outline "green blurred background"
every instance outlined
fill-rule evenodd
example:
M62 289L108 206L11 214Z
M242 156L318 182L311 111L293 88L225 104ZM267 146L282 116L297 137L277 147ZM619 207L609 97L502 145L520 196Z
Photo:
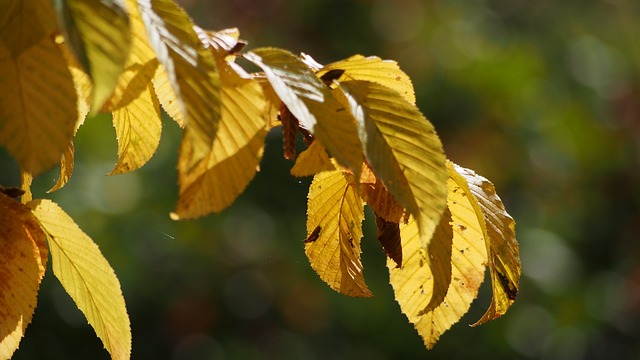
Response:
M121 281L133 328L133 359L571 359L640 359L640 172L638 168L640 139L640 2L633 0L504 1L244 0L221 1L183 0L182 4L200 26L211 29L238 27L250 47L275 46L311 55L324 64L358 53L396 60L414 81L420 110L435 124L450 159L492 180L516 223L523 267L519 298L506 316L476 329L468 327L482 315L491 300L486 282L468 314L429 351L395 303L373 223L367 220L363 242L365 277L375 295L372 299L349 298L333 292L313 273L304 255L306 193L310 180L289 177L290 163L282 159L279 131L270 132L260 174L229 210L196 221L172 222L168 215L177 200L176 163L180 129L166 118L160 147L151 162L132 174L106 177L116 162L116 135L108 117L89 118L77 133L75 173L68 185L56 194L44 194L57 178L56 170L39 177L34 184L34 196L55 199L99 245ZM48 267L35 314L14 359L109 359L105 350ZM9 185L18 183L16 163L2 149L0 183Z

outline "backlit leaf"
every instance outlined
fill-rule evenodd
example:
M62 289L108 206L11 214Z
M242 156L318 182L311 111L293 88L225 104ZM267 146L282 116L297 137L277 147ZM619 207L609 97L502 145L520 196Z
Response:
M47 237L52 261L53 272L92 326L113 359L129 359L131 350L131 337L130 324L120 286L113 270L96 245L58 205L48 200L35 200L27 204L41 225Z
M290 171L291 175L299 177L310 176L314 175L323 171L330 171L335 169L335 167L332 163L324 147L318 142L314 141L307 149L299 154L294 165Z
M160 103L167 114L182 128L184 128L186 124L186 116L181 102L172 87L171 82L164 66L161 63L157 68L153 81L154 89Z
M72 138L77 118L76 95L70 72L63 57L54 42L48 36L16 57L0 44L0 141L17 160L21 167L36 176L58 163L62 154L68 146Z
M408 75L401 70L395 61L381 59L373 56L367 57L360 55L354 55L344 60L338 61L327 65L317 72L317 76L321 77L330 72L337 70L343 70L344 72L339 79L340 82L355 80L361 80L373 82L383 85L398 92L408 103L415 104L415 95L412 83Z
M220 95L220 81L214 58L196 34L193 23L185 11L171 0L139 0L139 7L143 19L146 25L149 41L165 71L185 120L186 125L182 148L191 147L186 153L190 154L188 166L193 166L210 152L216 133L221 114ZM159 95L164 92L158 90L159 84L155 85Z
M450 229L453 233L450 252L439 253L429 249L434 258L441 262L450 261L451 269L450 283L443 299L434 299L434 276L427 264L427 253L419 246L418 227L413 219L406 225L401 225L402 246L405 260L402 268L397 269L393 261L388 260L387 265L390 271L390 280L395 292L395 296L401 308L423 339L427 348L432 348L442 334L458 321L468 310L472 302L476 297L484 276L487 254L484 241L483 227L478 220L472 201L473 197L457 183L455 171L450 166L449 171L447 206L451 216Z
M260 85L255 81L245 78L245 74L238 74L234 68L224 60L223 49L217 49L216 57L221 79L222 117L219 125L218 136L206 157L193 168L189 166L189 149L181 146L178 165L179 199L175 211L171 215L174 220L199 217L214 212L219 212L233 203L256 174L263 152L266 130L263 114L266 104Z
M48 257L44 234L37 221L26 207L8 196L0 193L0 358L9 360L18 347L27 326L30 322L36 305L39 287L45 271Z
M311 132L315 137L338 162L355 172L359 172L362 159L362 152L355 125L346 108L333 97L328 87L297 57L287 51L274 48L260 48L243 56L262 68L273 89L292 114L298 119L302 127Z
M57 181L51 189L46 192L50 193L56 191L62 188L70 179L73 172L74 164L74 144L72 140L67 148L63 153L61 157L60 163L60 167L59 176Z
M128 13L131 32L131 45L129 54L126 61L124 70L120 75L117 83L112 95L102 108L106 111L114 111L129 104L143 92L148 90L147 88L155 74L158 64L155 54L148 41L145 26L139 11L136 0L127 0L126 4Z
M94 84L91 109L95 111L99 110L111 95L124 68L129 52L131 41L131 35L127 13L123 1L117 0L68 0L64 2L68 7L70 18L63 15L62 22L68 39L73 38L75 32L80 37L82 45L80 48L75 41L70 41L69 45L73 47L74 53L81 58L86 58L88 62L88 71Z
M348 182L340 169L329 172L323 172L316 175L313 180L309 190L307 216L307 231L308 237L305 243L305 252L310 261L312 267L320 277L324 281L333 289L343 294L351 296L370 297L371 293L364 281L362 264L360 258L361 249L360 242L362 235L361 223L364 217L364 205L357 192L356 188Z
M405 214L405 210L393 197L386 188L380 179L376 177L369 166L364 164L360 179L360 184L361 196L364 200L372 209L376 215L387 221L398 223L403 220Z
M132 171L144 165L154 154L160 142L162 125L159 106L157 99L153 93L150 82L148 82L145 89L135 100L123 107L113 112L113 124L116 130L116 134L118 141L118 161L115 167L109 175L120 174Z
M31 47L37 45L42 39L50 36L55 27L55 13L53 9L51 1L45 0L34 0L30 1L18 0L4 0L2 3L2 11L0 11L0 46L4 46L11 54L15 58Z
M432 125L416 108L401 97L397 92L376 83L360 81L348 81L340 84L349 101L351 112L356 119L358 130L366 158L376 176L380 178L395 200L417 219L424 248L426 248L446 206L446 185L447 177L445 159L441 143Z
M521 267L519 257L519 248L515 236L515 222L506 211L491 182L470 170L451 163L454 170L453 178L463 191L473 195L470 200L479 223L481 224L488 254L488 262L492 283L493 300L487 311L480 320L472 326L480 325L503 315L514 302L518 292L518 285L521 272Z

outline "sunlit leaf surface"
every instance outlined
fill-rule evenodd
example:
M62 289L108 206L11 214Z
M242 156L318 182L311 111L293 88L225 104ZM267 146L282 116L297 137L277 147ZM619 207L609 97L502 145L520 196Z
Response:
M349 101L351 111L358 125L358 130L367 160L376 176L380 178L393 197L415 218L419 225L423 248L427 246L429 241L446 205L446 173L445 158L440 141L433 127L415 107L407 102L396 92L376 83L361 81L345 81L341 86Z
M360 242L362 235L361 223L364 217L364 205L353 185L348 182L341 171L336 170L331 172L323 172L316 175L309 189L307 216L307 238L305 242L305 252L310 261L312 267L320 277L324 281L333 289L345 295L365 297L373 296L364 281L362 264L360 258L361 249Z
M92 326L113 359L129 359L131 350L131 334L129 320L119 282L113 270L96 245L58 205L48 200L35 200L27 204L40 223L47 236L52 262L53 272Z
M152 92L151 82L148 82L146 90L139 94L137 98L125 106L113 112L113 123L116 130L116 134L118 141L118 161L115 167L110 174L111 175L124 173L132 171L142 166L152 157L160 142L162 125L161 121L159 105L156 98Z
M216 55L221 79L222 113L217 138L206 157L193 168L189 166L189 149L182 146L178 166L180 197L172 218L177 219L193 218L220 211L227 207L242 193L257 171L263 152L266 130L263 114L266 104L260 85L256 82L246 78L224 60L223 49L218 48Z
M67 37L72 39L76 36L80 38L81 46L75 41L68 42L78 57L88 59L87 69L93 81L92 111L99 110L111 95L115 87L119 77L124 68L129 52L131 41L131 35L127 13L123 2L114 0L103 0L99 1L85 0L69 0L65 2L69 11L62 14L62 20Z
M362 153L355 125L346 108L332 96L329 88L297 57L287 51L274 48L260 48L245 55L246 58L262 68L273 89L292 114L300 121L301 126L311 132L316 138L339 163L355 171L359 171L362 160Z
M186 125L182 148L191 147L188 151L191 157L188 162L190 167L194 165L208 154L214 141L221 114L220 101L220 81L213 56L205 47L195 32L192 21L182 8L170 0L139 0L139 8L147 29L148 39L165 71L178 103ZM169 94L168 90L162 90L162 84L156 84L156 92L164 94ZM174 101L169 97L168 102Z
M488 255L488 262L492 283L493 299L486 313L474 325L480 325L503 315L514 302L518 292L521 267L519 256L519 248L515 236L515 222L506 211L491 182L471 170L452 164L455 172L451 172L455 181L468 194L472 194L471 202L479 222L482 226Z
M300 177L311 176L323 171L330 171L335 169L335 167L332 163L324 147L318 142L314 141L307 149L299 154L294 165L290 171L291 175Z
M346 59L325 65L317 72L317 76L321 77L331 71L340 70L344 70L344 73L339 77L339 81L361 80L378 83L398 92L405 100L411 104L415 104L415 96L413 86L411 81L407 74L403 72L395 61L387 60L383 60L376 56L366 57L359 55L355 55Z

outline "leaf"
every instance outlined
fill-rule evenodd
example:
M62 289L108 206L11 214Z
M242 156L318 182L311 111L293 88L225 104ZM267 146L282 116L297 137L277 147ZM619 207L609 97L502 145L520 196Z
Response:
M103 0L99 1L87 0L68 0L63 3L68 7L68 12L59 12L67 39L72 39L76 36L80 38L81 45L75 41L69 42L75 54L81 59L87 58L87 68L93 82L92 111L98 111L111 95L123 70L129 53L131 42L131 35L128 18L125 7L122 1L114 0Z
M39 42L14 58L4 47L0 46L0 141L17 160L21 167L36 176L58 163L62 154L68 146L72 138L77 117L76 102L76 94L69 70L55 43L50 38L44 38Z
M266 104L260 85L252 80L244 78L225 61L223 53L218 53L221 82L222 113L217 138L206 157L192 169L189 165L190 149L181 146L178 164L179 196L178 204L171 216L174 220L192 218L206 215L212 212L220 212L231 204L242 193L257 171L263 152L266 130L263 115Z
M415 95L412 83L408 75L401 70L395 61L389 60L383 60L378 57L365 57L361 55L355 55L346 59L329 64L321 68L316 75L322 77L329 73L340 69L344 72L340 77L340 82L355 80L359 80L377 83L393 90L400 94L408 103L415 104Z
M380 216L376 216L376 223L378 230L378 239L386 253L387 257L391 259L396 263L396 267L402 267L402 256L403 258L400 234L399 223L386 220Z
M195 32L193 23L184 10L170 0L139 0L138 4L143 20L146 25L149 41L166 73L186 124L182 148L191 147L186 153L191 155L187 166L192 167L209 153L214 142L221 114L220 93L220 80L212 54L207 50ZM171 93L156 84L156 91L164 96Z
M315 140L307 149L299 154L294 165L290 171L291 175L299 177L311 176L324 171L333 171L335 168L323 146Z
M480 325L503 315L513 303L518 293L518 284L521 273L521 266L519 258L519 248L515 236L515 222L506 211L491 182L470 170L452 163L448 165L456 171L450 171L454 179L463 191L473 195L470 200L478 220L481 225L488 255L488 261L492 282L493 299L487 311L480 320L471 326Z
M353 120L349 115L344 106L333 97L329 89L299 58L284 50L273 48L262 48L243 55L263 70L273 89L292 114L298 119L302 127L312 133L315 137L339 163L354 171L359 173L362 160L361 147Z
M360 240L362 236L361 224L364 217L364 206L354 186L348 183L341 170L335 170L331 172L323 172L315 175L309 190L307 216L307 229L308 237L305 243L305 252L313 268L320 277L324 281L334 290L349 296L368 297L373 296L364 281L362 264L360 258Z
M167 114L183 129L186 125L186 117L182 108L182 103L173 89L167 71L161 63L157 68L157 69L153 79L154 90L162 107Z
M145 91L140 94L135 100L124 107L113 112L113 124L116 130L116 134L118 141L118 161L115 167L108 175L120 174L132 171L140 167L149 161L155 152L160 142L162 125L161 121L159 105L157 99L152 92L150 81Z
M53 272L92 326L113 359L129 359L131 350L131 335L129 319L119 283L113 270L96 245L74 222L58 205L48 200L34 200L27 204L41 225L47 237L52 259Z
M31 320L36 306L39 287L45 272L48 256L45 241L45 236L38 223L27 208L18 202L4 194L0 194L0 358L9 360L18 347L27 326Z
M427 348L432 348L442 334L458 321L468 310L471 303L476 297L484 276L487 255L482 227L476 215L471 196L454 180L455 172L450 166L449 171L447 206L451 217L450 229L453 233L450 252L433 249L431 242L428 254L420 245L417 224L412 218L407 225L401 225L401 235L404 258L403 267L398 269L391 260L386 261L390 274L390 281L394 289L395 297L401 308L423 339ZM435 276L431 271L431 267L426 265L428 260L429 253L443 265L450 259L451 271L450 280L444 299L438 299L433 293Z
M16 58L21 54L31 47L35 46L43 39L48 37L55 28L55 23L50 20L54 17L54 11L50 1L44 0L34 0L30 1L16 0L4 0L2 6L2 13L0 13L0 46L4 46L11 54L12 57Z
M380 178L395 200L405 208L417 220L423 245L426 248L446 206L446 185L447 177L444 153L439 139L432 125L419 111L416 107L406 102L397 92L376 83L360 81L351 81L340 84L349 101L351 112L356 119L359 134L366 158L376 176Z
M145 91L155 75L158 64L155 54L148 41L145 26L138 9L137 0L127 0L126 4L128 13L131 33L131 44L130 51L125 64L125 68L118 78L118 81L112 95L102 108L106 111L114 111L127 105L133 101Z
M360 195L364 200L372 209L376 215L387 221L392 222L399 223L405 215L405 210L393 197L386 188L380 179L374 174L369 166L364 164L360 179L361 189Z
M67 148L63 153L61 157L60 164L59 178L54 186L46 192L49 193L54 192L64 187L69 180L73 172L74 166L74 144L72 140Z

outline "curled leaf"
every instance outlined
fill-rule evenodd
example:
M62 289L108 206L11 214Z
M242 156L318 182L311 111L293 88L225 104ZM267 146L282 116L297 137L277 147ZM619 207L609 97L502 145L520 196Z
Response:
M515 236L515 222L506 211L491 182L470 170L450 163L452 177L464 192L472 195L470 200L479 223L482 225L482 229L488 255L488 264L491 276L493 299L486 313L473 326L480 325L503 315L513 303L518 293L518 284L521 272L521 266L519 258L519 248Z

